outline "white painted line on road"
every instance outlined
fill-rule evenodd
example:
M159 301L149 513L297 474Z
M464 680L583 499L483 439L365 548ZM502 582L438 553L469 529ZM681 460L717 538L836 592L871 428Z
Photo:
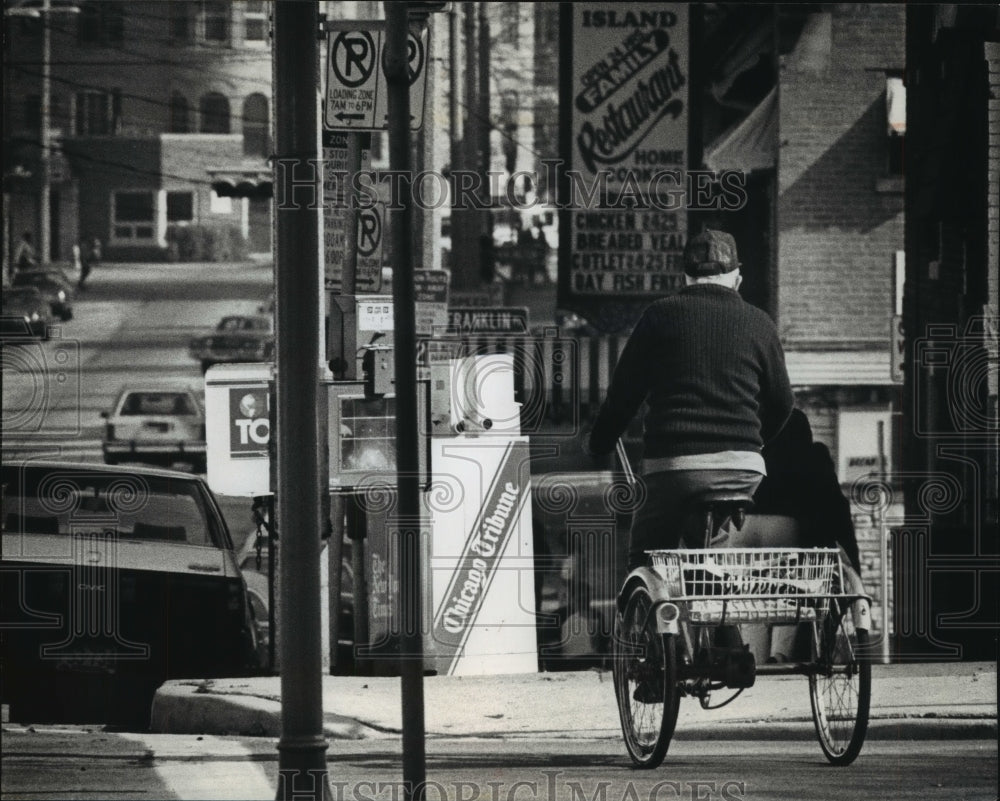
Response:
M231 800L274 799L276 790L261 764L253 759L254 752L238 740L206 735L184 737L134 733L123 733L116 736L141 745L153 753L153 768L161 782L179 799Z

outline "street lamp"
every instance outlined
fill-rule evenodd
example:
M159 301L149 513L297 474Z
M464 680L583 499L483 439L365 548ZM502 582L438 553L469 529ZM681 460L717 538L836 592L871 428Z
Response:
M50 128L51 106L51 32L47 18L54 13L79 14L81 8L74 3L63 0L25 0L17 5L5 10L5 15L15 17L42 18L42 47L40 117L40 152L41 184L39 202L39 242L38 259L40 265L51 261L51 133Z

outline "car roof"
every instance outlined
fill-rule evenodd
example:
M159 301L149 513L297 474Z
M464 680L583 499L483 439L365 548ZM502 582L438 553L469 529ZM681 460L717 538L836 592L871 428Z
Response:
M139 393L158 394L172 394L185 393L193 397L200 413L202 407L203 393L197 388L182 383L174 384L139 383L126 385L116 394L111 404L112 408L116 407L128 396Z
M4 469L18 469L23 467L64 470L69 469L82 472L91 472L99 474L119 474L123 472L168 478L177 480L181 479L203 483L203 479L196 474L162 468L131 466L125 467L108 465L94 462L79 462L29 459L17 464L4 461L3 465Z

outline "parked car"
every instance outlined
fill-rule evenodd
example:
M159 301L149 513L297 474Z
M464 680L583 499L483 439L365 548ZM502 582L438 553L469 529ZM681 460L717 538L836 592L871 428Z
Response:
M202 478L181 472L143 468L114 468L101 465L35 461L3 465L3 543L0 591L5 623L0 652L5 667L1 693L14 721L109 722L148 726L151 698L157 686L167 679L195 679L248 675L254 671L255 640L245 584L237 563L230 534L217 501Z
M29 270L23 270L16 273L12 282L13 287L33 286L37 288L49 305L52 315L65 322L73 319L73 299L74 295L73 284L65 274L60 270L52 268L38 268Z
M0 320L0 334L5 341L29 340L38 339L47 340L49 336L48 327L50 321L48 305L36 287L5 287L2 293L2 320Z
M274 357L274 345L273 318L265 315L241 316L224 316L213 333L193 339L190 343L189 350L191 357L200 362L203 373L215 364L268 361Z
M196 472L204 472L206 465L205 416L200 402L194 391L186 385L173 383L141 383L124 387L109 410L102 412L105 424L102 448L105 463L112 465L127 461L141 462L167 466L177 462L188 462Z

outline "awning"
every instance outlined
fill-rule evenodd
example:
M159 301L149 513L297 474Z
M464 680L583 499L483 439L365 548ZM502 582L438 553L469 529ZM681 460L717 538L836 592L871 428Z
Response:
M778 113L777 90L775 87L742 122L721 136L706 149L704 159L706 166L712 171L733 170L748 171L775 168L778 139Z
M273 177L271 171L254 168L209 168L207 171L210 177L212 188L219 197L273 198Z
M791 383L794 387L817 386L886 386L896 384L891 375L890 352L886 350L842 351L785 351L786 365Z

